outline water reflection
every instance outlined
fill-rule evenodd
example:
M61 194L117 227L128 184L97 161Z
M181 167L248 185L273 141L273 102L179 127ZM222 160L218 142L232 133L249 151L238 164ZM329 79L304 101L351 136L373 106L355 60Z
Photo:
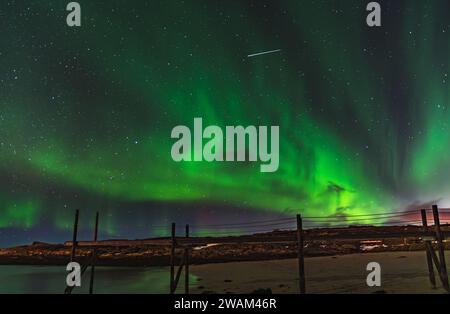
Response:
M109 293L116 294L120 293L131 294L156 294L161 293L166 294L169 290L169 268L165 267L135 268L123 267L97 267L95 275L95 293ZM0 294L4 294L17 293L21 294L25 293L60 294L64 292L66 274L65 267L61 266L0 266ZM74 289L74 293L88 293L90 270L88 270L82 279L82 287ZM191 275L191 283L196 283L195 277ZM180 287L184 286L181 282Z

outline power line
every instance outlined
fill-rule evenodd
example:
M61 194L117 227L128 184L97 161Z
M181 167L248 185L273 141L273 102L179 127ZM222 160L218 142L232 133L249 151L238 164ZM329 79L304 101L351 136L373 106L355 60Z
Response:
M273 223L267 224L247 225L242 226L236 225L227 226L223 227L215 227L211 229L236 229L255 228L263 227L278 226L282 226L288 224L292 224L295 222L293 221L289 221L287 222ZM194 226L191 228L196 229L194 228L201 229L208 229L208 227L200 227Z
M336 221L341 222L362 221L380 220L385 219L396 218L400 217L411 216L411 213L408 213L404 214L395 214L383 216L379 216L363 218L353 218L347 219L347 216L339 217L331 217L327 220L323 219L304 219L305 222L328 222L326 221L334 222Z
M419 220L411 220L407 221L396 221L385 223L375 223L355 225L353 226L368 227L373 227L371 226L378 227L392 227L397 225L398 226L403 226L406 224L419 224L423 221ZM315 229L328 228L332 229L333 228L347 228L351 226L352 225L344 224L346 225L343 224L339 225L315 225L305 226L305 228Z
M252 230L232 231L226 231L214 232L210 233L206 232L204 233L211 234L211 236L222 235L252 235L258 233L265 233L274 232L275 230L273 229L262 229L258 230ZM292 229L276 229L276 232L277 231L284 232L284 231L288 232L290 231L294 232L294 230ZM202 233L203 232L197 231L192 231L193 235L194 234Z
M388 219L407 216L411 215L415 213L418 214L418 210L409 210L411 211L395 212L388 212L367 214L347 215L343 215L342 217L336 216L302 216L304 223L340 223L350 223L358 221L367 221ZM289 218L284 218L237 223L217 224L197 224L189 225L193 228L219 228L230 229L251 228L269 226L276 226L295 222L296 218L293 217ZM170 224L166 225L157 225L147 227L155 230L166 230L170 228ZM176 228L184 228L184 224L177 224ZM441 208L440 211L450 211L450 208Z
M265 223L269 223L273 222L274 223L294 221L297 219L292 217L290 218L284 218L268 220L258 221L240 223L220 224L209 224L191 225L194 227L217 227L236 226L240 226L253 225Z
M395 215L401 215L413 213L420 213L416 210L410 210L412 211L396 212L387 212L379 213L367 214L347 215L343 215L343 217L369 217L376 216ZM305 216L302 218L307 219L324 219L333 218L333 216Z
M295 221L296 219L295 217L291 217L289 218L283 218L267 220L256 221L239 223L217 224L190 224L190 227L198 228L215 227L240 226L253 225L257 224L268 223L274 222L275 223L286 221L285 222L291 221ZM169 225L159 225L149 226L154 229L163 228L170 228L171 224L167 224ZM181 228L182 227L184 228L183 224L177 224L176 226Z

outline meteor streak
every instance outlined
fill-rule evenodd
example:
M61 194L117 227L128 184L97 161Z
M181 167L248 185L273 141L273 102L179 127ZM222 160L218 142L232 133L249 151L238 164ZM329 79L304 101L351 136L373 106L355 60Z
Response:
M278 50L274 50L263 52L257 53L248 55L247 57L250 58L262 55L274 53L279 52L282 50L280 49L276 49Z

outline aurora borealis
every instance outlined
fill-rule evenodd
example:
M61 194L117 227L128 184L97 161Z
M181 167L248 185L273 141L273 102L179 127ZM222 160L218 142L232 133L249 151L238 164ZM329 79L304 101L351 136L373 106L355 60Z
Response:
M69 28L66 24L66 1L7 1L0 3L1 36L0 53L0 246L35 241L63 241L69 238L74 210L81 208L81 234L89 235L95 211L101 210L101 237L143 237L163 235L165 231L151 226L167 225L171 222L198 224L241 222L278 217L290 217L300 211L307 215L327 216L398 211L435 202L442 206L450 206L450 98L450 3L446 0L379 1L383 11L382 27L370 28L365 25L367 0L296 1L203 0L169 1L79 1L82 8L82 28ZM170 155L172 145L171 130L178 125L190 125L197 116L210 125L280 125L280 165L276 173L260 173L256 163L175 163ZM249 54L280 49L279 53L247 58ZM209 233L207 228L193 232Z

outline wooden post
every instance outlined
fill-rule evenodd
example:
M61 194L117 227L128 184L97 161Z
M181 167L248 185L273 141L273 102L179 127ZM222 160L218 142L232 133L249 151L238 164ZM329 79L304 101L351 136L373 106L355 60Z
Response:
M436 283L433 265L432 254L432 252L430 252L430 246L432 249L431 242L429 241L424 241L425 243L425 249L426 253L427 263L429 274L429 279L434 289L436 287ZM428 227L426 209L422 209L421 212L422 221L423 225L423 230L425 234L428 230Z
M185 294L189 294L189 246L188 248L189 242L188 244L186 240L185 249ZM189 238L189 224L187 224L186 227L185 231L186 239L188 240Z
M75 213L74 225L73 230L72 245L70 257L70 262L74 262L75 258L76 249L77 243L78 223L79 219L79 210L77 209ZM71 294L71 292L73 289L73 287L66 286L64 293L67 294Z
M92 260L90 281L89 294L93 294L94 280L95 273L96 253L96 247L94 247L92 256ZM96 215L94 229L94 244L95 246L98 238L98 232L99 216L99 212L97 212Z
M170 292L171 294L175 293L174 284L175 268L174 270L175 256L175 230L176 226L175 223L172 223L171 230L171 246L170 265Z
M70 262L73 262L75 257L77 242L78 223L79 219L79 211L77 208L75 215L74 225L73 229L72 248L70 258Z
M302 224L302 219L300 215L297 215L297 230L298 252L298 262L299 284L299 290L300 294L305 294L306 292L305 281L304 258L304 240Z
M173 292L174 294L178 286L179 281L181 277L181 274L184 266L184 260L185 262L184 255L182 259L181 258L181 263L178 268L176 275L174 279L173 286Z
M99 212L96 213L96 214L94 230L94 242L97 242L98 238L98 234L99 218Z
M445 253L443 244L442 239L443 241L440 225L439 213L437 205L433 205L433 215L435 224L436 236L439 254L440 266L440 272L443 283L444 288L449 292L450 292L447 272L445 258Z

